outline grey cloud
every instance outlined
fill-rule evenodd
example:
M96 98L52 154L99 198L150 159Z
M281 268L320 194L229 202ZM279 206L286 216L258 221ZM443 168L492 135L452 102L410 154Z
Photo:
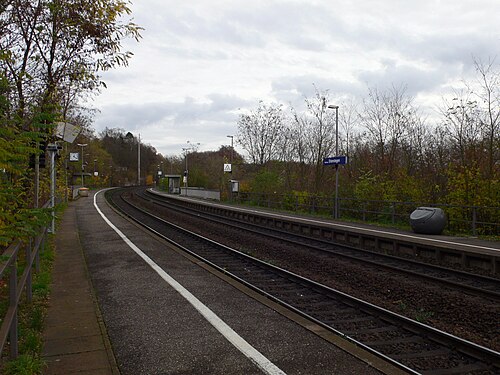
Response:
M170 102L117 105L110 105L103 107L97 123L99 132L105 127L112 128L116 127L134 130L144 126L148 126L154 124L162 124L167 127L171 126L175 128L176 126L194 124L198 122L224 122L233 121L237 118L236 112L240 108L248 105L248 102L235 96L213 94L208 96L210 103L200 103L189 97L185 98L183 102L178 103Z
M463 78L473 71L472 55L485 59L497 55L499 35L493 15L499 10L498 0L479 0L471 7L472 1L421 0L418 7L396 0L369 2L340 0L336 1L276 0L257 0L250 2L238 2L223 0L180 2L172 0L142 0L132 5L140 11L134 15L136 22L146 28L143 40L131 48L136 54L127 72L105 72L106 81L112 81L106 94L108 103L128 101L133 104L103 106L96 125L131 129L154 128L157 133L181 134L180 140L195 134L207 139L224 138L227 130L235 126L239 108L254 108L259 98L285 104L300 105L305 97L312 97L315 93L314 83L319 90L329 90L331 97L337 99L347 96L360 98L366 95L366 86L406 84L408 94L436 94L440 85ZM187 95L204 96L204 101L182 98ZM234 93L234 96L213 93L215 87L222 93ZM346 77L340 76L336 71L345 73ZM156 101L141 104L141 100Z
M140 132L147 143L151 143L160 152L164 154L179 154L182 148L186 146L186 140L201 143L201 150L212 150L217 149L227 141L226 136L235 132L239 109L254 104L235 96L213 94L208 96L208 102L200 102L188 97L181 103L165 102L103 106L94 127L99 132L106 128L119 128L134 132Z
M370 87L383 87L387 88L393 85L398 86L402 84L406 86L409 94L414 96L421 91L429 91L439 86L445 82L447 78L447 74L437 70L425 71L412 66L402 64L398 65L394 60L387 59L383 62L385 69L373 72L364 72L359 75L360 80L364 82Z
M188 11L178 14L169 12L163 16L161 20L154 27L152 34L159 39L166 39L171 43L175 43L187 38L194 39L199 42L204 41L223 42L231 44L259 47L263 47L266 43L265 39L259 30L234 21L231 17L224 14L219 15L215 12L201 15L197 13L195 9L187 7Z
M361 95L366 90L360 83L344 81L343 80L313 75L303 75L301 76L289 76L280 78L272 83L272 88L274 96L281 102L290 103L295 106L302 102L306 96L309 98L315 95L316 90L323 91L327 90L333 97L356 96Z
M248 4L244 6L227 4L223 6L214 5L213 11L206 13L202 13L193 6L185 6L182 12L168 12L160 17L153 17L148 23L153 22L153 26L145 32L160 41L164 40L167 45L177 45L186 39L232 45L240 47L257 48L265 48L273 40L297 48L308 50L323 50L325 46L324 42L327 25L331 23L336 23L336 16L328 15L327 8L310 4L306 5L293 2L266 2Z
M162 55L166 55L172 57L177 57L185 59L198 60L226 60L231 58L231 54L221 48L215 49L205 49L188 47L177 45L164 45L158 49L162 52Z
M472 66L472 56L487 57L496 54L495 49L495 45L500 41L500 32L498 36L490 35L482 35L466 33L457 35L438 35L427 38L414 46L413 56L417 55L423 56L429 61L449 66L463 65L466 69Z

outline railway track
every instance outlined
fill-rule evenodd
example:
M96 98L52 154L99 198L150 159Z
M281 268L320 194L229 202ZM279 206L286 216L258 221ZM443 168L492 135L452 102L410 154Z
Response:
M500 354L494 351L409 319L277 267L266 263L191 232L185 230L130 203L118 191L108 193L108 198L123 213L207 263L290 309L343 336L369 351L383 358L409 373L446 374L491 374L500 372Z
M451 269L388 255L336 244L329 241L279 230L275 228L271 229L246 222L231 220L224 217L204 212L200 212L184 206L177 201L172 200L168 202L146 191L138 191L136 195L155 204L191 215L204 218L235 229L249 231L272 239L286 242L295 245L306 247L313 251L346 258L367 264L367 265L379 267L402 273L434 283L438 283L461 292L465 292L482 297L490 298L500 303L500 279L488 277Z

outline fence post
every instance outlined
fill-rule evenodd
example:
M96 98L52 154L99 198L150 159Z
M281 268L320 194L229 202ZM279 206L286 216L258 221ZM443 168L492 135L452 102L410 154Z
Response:
M12 322L9 331L10 349L10 353L11 359L17 358L18 354L18 319L17 296L17 262L15 261L11 264L10 269L9 292L9 302L10 308L14 309L14 314Z
M35 272L38 273L40 272L40 253L42 249L44 232L42 231L40 242L38 249L35 249ZM36 242L37 241L35 237L35 244Z
M473 236L476 236L477 234L477 226L476 228L477 222L477 208L478 207L474 206L472 208L472 230Z
M392 224L396 223L395 222L395 202L391 202L391 216Z
M26 290L26 298L28 303L32 303L32 266L31 262L32 254L32 248L33 240L31 237L29 242L26 246L26 265L27 269Z

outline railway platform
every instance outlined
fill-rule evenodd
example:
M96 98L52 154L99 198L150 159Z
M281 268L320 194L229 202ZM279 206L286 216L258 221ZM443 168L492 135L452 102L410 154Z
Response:
M184 201L190 206L199 210L215 213L232 218L286 231L313 236L345 245L407 258L470 270L477 270L485 274L500 276L500 241L494 241L486 240L475 237L463 237L440 235L424 235L393 228L380 227L375 225L337 221L303 215L280 212L258 207L244 207L195 198L169 194L155 189L149 189L150 193Z
M52 291L44 335L43 355L48 365L43 374L306 374L365 374L396 373L400 371L343 339L330 333L259 296L183 253L178 249L120 216L106 204L103 193L91 192L90 197L83 197L69 204L56 234L56 254Z

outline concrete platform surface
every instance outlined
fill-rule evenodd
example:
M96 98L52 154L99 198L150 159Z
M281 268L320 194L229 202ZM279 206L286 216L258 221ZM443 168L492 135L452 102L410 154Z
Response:
M56 238L56 256L54 264L50 302L43 335L43 357L47 364L44 374L49 375L85 374L106 375L114 375L119 374L118 368L115 362L98 306L94 297L79 237L76 220L78 202L72 202L65 212L61 223L57 229Z
M256 374L281 372L266 372L209 322L170 282L166 282L166 275L184 288L260 355L284 374L381 374L360 353L356 357L314 333L314 327L307 328L251 297L182 254L165 241L153 236L115 213L105 202L103 193L99 193L95 202L103 215L141 251L134 251L102 217L94 205L94 191L88 196L71 203L65 213L57 235L53 286L44 339L44 357L48 363L46 374Z

